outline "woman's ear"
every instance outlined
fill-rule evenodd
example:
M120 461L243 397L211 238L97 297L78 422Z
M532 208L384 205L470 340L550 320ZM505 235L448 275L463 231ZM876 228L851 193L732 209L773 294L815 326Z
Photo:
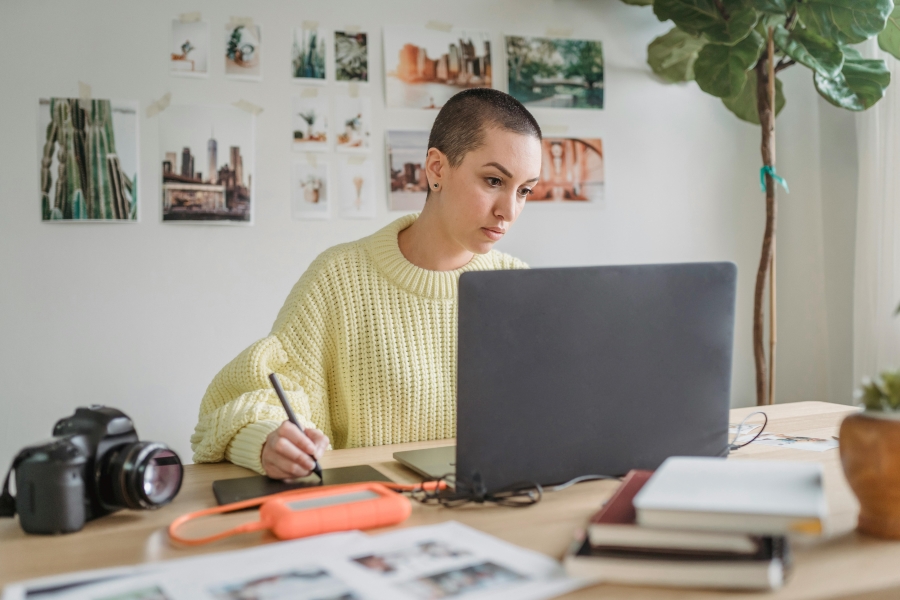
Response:
M425 168L428 188L429 192L435 192L440 190L448 167L447 157L441 151L433 147L428 150L426 157Z

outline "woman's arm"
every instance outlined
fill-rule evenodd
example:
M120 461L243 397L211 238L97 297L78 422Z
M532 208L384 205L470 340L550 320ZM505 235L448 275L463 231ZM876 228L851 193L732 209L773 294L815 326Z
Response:
M222 369L209 386L201 403L199 420L191 439L195 462L216 462L224 459L265 474L261 459L261 452L268 436L279 428L286 419L286 415L266 376L272 372L278 373L292 407L305 427L319 429L330 437L330 422L325 391L319 383L320 379L309 364L304 365L300 357L290 357L278 335L274 334L253 344Z

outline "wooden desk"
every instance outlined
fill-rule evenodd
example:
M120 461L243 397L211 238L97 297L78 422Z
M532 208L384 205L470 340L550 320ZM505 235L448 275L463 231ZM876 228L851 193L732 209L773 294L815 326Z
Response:
M216 479L246 476L247 470L225 463L212 465L187 466L184 487L175 502L154 512L121 512L90 523L79 533L56 537L29 536L23 533L14 520L0 519L0 586L18 580L70 571L132 564L242 548L275 540L268 533L249 534L204 547L188 549L170 546L164 529L177 515L214 505L211 484ZM808 548L795 548L795 570L786 587L775 594L730 594L689 590L656 589L602 585L578 591L566 598L714 598L725 597L782 599L787 598L900 598L900 542L888 542L862 536L854 531L858 505L842 474L837 449L821 453L752 445L733 454L735 460L752 457L759 459L813 461L823 462L830 515L831 540ZM563 491L546 494L541 504L524 509L476 506L454 509L414 505L412 516L401 526L406 527L431 524L453 519L513 543L560 559L573 534L615 489L617 482L585 482ZM828 437L836 434L841 419L853 409L844 406L815 402L768 406L769 432ZM329 451L320 463L326 468L369 463L396 481L415 482L415 475L391 459L393 451L447 445L445 441ZM732 422L737 421L754 408L732 410ZM250 515L243 513L227 518L246 520Z

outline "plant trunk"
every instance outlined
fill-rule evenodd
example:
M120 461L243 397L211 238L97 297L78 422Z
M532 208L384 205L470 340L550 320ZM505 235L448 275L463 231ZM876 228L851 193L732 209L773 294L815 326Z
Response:
M756 280L754 299L753 335L756 376L757 406L773 403L769 392L775 388L769 382L769 378L774 376L774 360L771 364L771 370L767 368L764 335L764 322L763 305L767 275L773 263L776 222L775 182L770 172L765 174L766 200L766 218L762 250ZM757 106L761 129L761 150L763 165L775 167L775 134L774 53L772 32L770 28L767 56L759 60L755 68L757 76ZM770 356L774 358L774 335L770 335ZM774 310L774 294L769 299L773 305L769 308ZM770 318L775 313L770 312Z

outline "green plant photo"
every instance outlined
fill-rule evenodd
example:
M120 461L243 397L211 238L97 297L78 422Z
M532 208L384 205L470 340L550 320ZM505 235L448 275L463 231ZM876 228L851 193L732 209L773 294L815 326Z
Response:
M722 99L724 106L742 120L761 127L762 165L760 176L766 199L766 223L754 294L753 333L757 405L772 404L775 396L775 282L774 273L776 206L775 185L788 186L775 169L775 117L787 103L776 74L795 65L808 69L816 91L832 105L851 111L864 111L881 99L890 83L890 74L883 59L866 59L852 46L877 36L880 48L900 59L900 11L891 0L622 0L625 4L650 7L659 21L672 21L672 29L649 43L647 61L654 73L668 83L695 81L702 91ZM767 357L764 307L767 278L769 289L769 324Z

